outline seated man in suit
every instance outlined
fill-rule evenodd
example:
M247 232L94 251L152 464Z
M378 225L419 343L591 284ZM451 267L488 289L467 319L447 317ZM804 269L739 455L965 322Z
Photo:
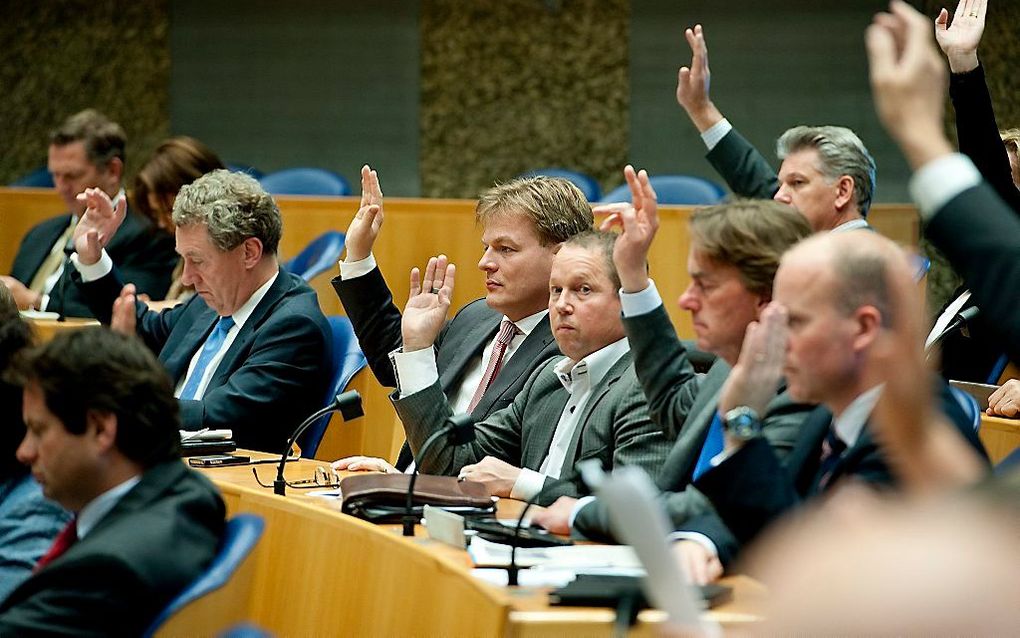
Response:
M120 126L94 110L88 109L72 116L50 135L48 163L57 190L68 209L68 213L44 221L32 228L21 242L12 267L11 275L0 278L13 292L19 308L51 311L74 317L92 317L92 313L79 291L70 282L70 273L65 271L73 228L84 211L84 204L75 197L87 188L99 188L117 202L126 201L122 185L126 138ZM134 284L139 292L160 300L166 294L176 262L171 238L155 229L147 219L129 210L115 240L108 245L109 252L119 265L123 277Z
M112 260L103 247L118 230L117 225L123 217L123 205L114 209L105 193L93 188L84 193L89 206L75 232L75 279L98 319L123 331L136 332L157 355L175 383L174 395L179 399L182 424L186 430L230 428L239 447L279 453L301 420L323 405L327 391L331 334L314 292L300 277L281 270L276 256L283 225L279 211L271 196L250 176L218 169L183 187L174 202L173 217L178 250L184 262L182 283L194 286L196 294L179 306L157 314L135 299L135 287L121 283Z
M16 454L21 462L30 465L46 496L76 514L37 565L34 574L0 604L0 636L74 635L89 636L140 635L165 605L206 568L215 555L224 527L225 507L213 484L184 465L179 458L178 408L169 378L150 352L135 338L95 327L62 333L47 344L30 352L14 369L14 380L23 386L23 412L28 431Z
M581 191L568 180L536 177L496 186L483 194L476 208L476 220L481 226L484 251L477 266L485 275L486 297L462 307L434 341L434 358L422 364L438 369L440 384L455 413L470 413L479 421L511 403L533 371L560 353L549 329L548 284L553 255L562 241L593 226L592 210ZM371 252L383 220L383 201L377 173L366 166L362 170L362 203L346 234L346 256L340 264L341 275L332 281L377 380L385 387L397 386L389 354L401 346L401 316ZM384 469L385 463L360 457L339 462L344 469ZM396 465L403 470L412 460L406 444ZM445 269L445 258L440 254L440 270Z
M625 329L633 348L635 366L655 422L676 440L657 479L665 509L676 526L710 508L707 501L687 486L709 467L709 460L721 450L723 425L728 411L720 409L720 391L742 351L742 343L749 324L757 321L772 297L772 280L783 252L812 232L805 219L791 207L772 201L738 201L696 211L690 221L691 248L687 264L692 283L679 299L680 306L691 314L698 347L720 357L703 379L694 375L686 352L675 331L647 269L647 254L659 224L655 196L645 172L637 174L628 166L624 174L631 187L633 205L613 204L595 211L611 213L603 226L620 225L624 228L613 255L622 283L621 296ZM597 499L576 500L565 498L533 517L536 522L560 534L573 530L596 540L615 540L604 504ZM788 453L811 406L800 405L773 385L768 408L764 412L764 434L780 455Z
M17 353L32 344L32 328L20 317L12 295L6 287L0 285L0 421L3 425L0 429L0 601L6 598L15 587L30 576L35 565L70 518L70 514L57 504L44 497L40 486L27 467L17 460L16 451L25 435L25 426L22 420L22 389L4 380L3 375Z
M710 99L708 56L702 25L684 31L693 53L691 66L680 68L676 99L701 133L708 150L707 158L735 193L743 197L770 198L793 206L807 218L815 232L867 227L866 216L870 207L875 187L875 162L858 136L849 129L835 126L800 126L789 129L777 140L777 154L782 163L778 175L756 149L735 130Z
M716 465L694 482L696 489L710 500L715 512L680 529L700 535L680 543L692 563L716 561L715 553L726 562L773 520L805 499L823 494L848 481L882 488L895 483L882 449L877 445L870 418L887 379L888 370L868 364L871 350L892 327L894 302L886 279L887 273L909 281L910 266L906 255L896 244L874 232L817 234L789 251L783 258L775 279L775 303L783 320L763 322L757 341L749 337L749 357L742 357L723 390L722 406L743 405L752 415L760 414L770 396L765 380L785 376L791 396L799 400L821 404L803 424L790 454L782 461L760 436L753 419L749 428L727 432L725 448ZM942 379L937 380L941 410L956 429L952 434L984 454L973 424Z
M424 440L443 424L453 412L434 370L415 370L412 359L429 350L444 326L453 286L453 270L427 269L422 286L412 277L412 293L402 319L403 350L392 355L399 385L394 403L421 471L484 482L493 494L548 503L559 495L582 495L586 490L572 469L579 460L598 459L607 470L619 465L637 465L655 474L668 453L670 441L649 417L645 399L637 380L620 318L619 280L611 258L616 235L590 230L565 240L553 260L548 288L549 321L563 357L550 358L532 372L511 404L478 422L476 441L453 448L433 447L425 459L416 456Z

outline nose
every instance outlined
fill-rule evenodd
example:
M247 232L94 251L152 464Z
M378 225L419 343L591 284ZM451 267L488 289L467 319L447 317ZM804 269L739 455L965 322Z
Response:
M773 198L774 200L788 205L792 204L792 197L790 193L785 184L783 184L776 193Z
M573 310L573 306L566 291L564 291L553 301L552 306L557 313L563 315L571 314Z
M693 282L692 282L679 297L678 302L679 308L690 311L696 311L700 306L700 301L698 298Z
M194 271L194 266L191 265L187 259L185 259L182 271L181 281L184 286L195 286L196 278Z
M491 247L486 249L478 262L477 266L481 270L488 273L494 272L498 269L492 256L493 252Z
M26 465L30 465L33 461L35 457L35 448L29 441L27 434L22 440L16 451L16 457L19 462Z

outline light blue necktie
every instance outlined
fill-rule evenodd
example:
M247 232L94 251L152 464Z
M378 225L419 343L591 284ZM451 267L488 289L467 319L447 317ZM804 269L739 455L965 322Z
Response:
M724 435L722 421L720 416L717 411L711 423L707 436L693 472L693 480L697 480L703 473L711 468L711 459L723 451L724 447Z
M180 399L187 400L192 400L196 399L201 382L209 365L222 346L230 330L235 324L231 316L220 318L205 342L198 360L192 373L181 393Z

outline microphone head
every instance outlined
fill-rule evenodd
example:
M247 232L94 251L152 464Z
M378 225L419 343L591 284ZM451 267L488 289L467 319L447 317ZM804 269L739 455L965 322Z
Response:
M959 317L965 323L969 322L979 315L980 311L978 306L970 306L959 312Z
M475 426L475 421L470 414L461 414L457 415L453 415L446 421L451 429L449 436L449 444L454 445L461 445L474 441L476 436Z
M336 395L334 400L334 404L345 421L349 421L364 415L361 396L357 390L352 390Z

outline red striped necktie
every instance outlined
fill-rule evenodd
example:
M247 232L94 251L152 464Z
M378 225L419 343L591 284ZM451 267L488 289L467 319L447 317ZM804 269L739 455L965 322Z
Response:
M504 356L509 345L514 336L523 333L512 321L503 319L493 347L488 364L481 380L470 402L467 413L471 414L499 372L504 362Z
M75 516L68 524L57 536L47 553L40 558L33 571L38 572L48 564L62 555L78 540L76 524L78 519Z

